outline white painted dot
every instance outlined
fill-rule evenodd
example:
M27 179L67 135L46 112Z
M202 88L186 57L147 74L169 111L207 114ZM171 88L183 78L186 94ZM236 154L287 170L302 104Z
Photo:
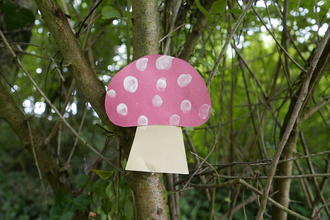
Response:
M163 77L159 79L158 80L156 86L157 90L162 91L164 91L167 85L166 79L167 78Z
M179 125L180 120L180 116L179 116L175 114L171 116L170 119L170 125L175 125L175 126Z
M148 119L145 115L141 115L138 119L138 126L147 125L148 125Z
M117 107L117 113L121 116L126 116L128 113L128 109L126 104L122 103L120 103Z
M145 115L141 115L138 119L138 127L139 125L141 129L144 130L147 128L148 123L148 119Z
M123 87L124 85L125 90L131 93L133 93L137 90L138 86L138 81L135 77L131 76L127 76L124 80L123 83Z
M182 112L186 114L190 112L192 108L191 102L188 100L183 100L181 103L180 107L182 111Z
M188 86L186 85L190 84L191 80L192 80L192 76L189 74L182 74L178 77L177 81L178 85L182 88Z
M199 117L203 119L205 119L209 116L210 106L211 105L205 104L204 104L200 106L199 111Z
M107 95L112 98L115 98L116 97L116 93L115 90L111 89L108 91L107 90Z
M136 64L136 68L141 71L143 71L147 68L148 58L142 58L138 60L137 60Z
M166 70L171 68L172 66L172 60L175 58L173 57L164 55L164 56L159 57L156 61L156 65L157 69L162 70Z
M152 102L153 106L158 107L159 107L163 104L163 100L162 99L159 95L155 95L154 97L153 95Z

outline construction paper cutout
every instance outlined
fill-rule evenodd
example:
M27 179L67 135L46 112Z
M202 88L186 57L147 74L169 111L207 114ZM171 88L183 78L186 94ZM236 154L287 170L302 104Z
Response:
M141 171L149 172L172 173L189 174L186 161L186 157L183 140L182 131L181 127L158 125L151 125L153 126L142 127L138 127L135 136L133 144L126 167L126 170Z
M117 73L108 86L105 102L106 111L110 119L114 124L125 127L134 126L138 126L139 117L143 115L147 118L148 125L168 125L175 121L174 125L189 127L194 127L203 124L208 118L210 113L211 105L209 94L204 82L197 71L188 63L183 60L169 56L159 55L149 55L135 61L130 64Z
M182 135L181 126L190 127L198 126L207 121L210 115L211 104L209 94L204 82L197 71L189 64L185 61L170 56L160 55L150 55L141 58L133 62L117 73L108 86L105 101L106 112L109 118L114 124L125 127L134 126L138 126L127 163L126 170L153 172L188 174L188 170Z

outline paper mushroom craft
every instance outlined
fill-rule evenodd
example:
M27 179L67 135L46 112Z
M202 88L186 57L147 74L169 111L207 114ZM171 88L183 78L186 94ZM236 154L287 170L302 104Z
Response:
M138 126L136 132L131 151L127 163L126 170L168 173L177 173L188 174L188 170L181 127L196 127L208 120L210 112L211 104L208 90L203 80L195 69L185 61L174 57L162 55L149 55L134 61L117 73L113 78L108 86L105 101L106 112L110 120L115 124L123 127Z

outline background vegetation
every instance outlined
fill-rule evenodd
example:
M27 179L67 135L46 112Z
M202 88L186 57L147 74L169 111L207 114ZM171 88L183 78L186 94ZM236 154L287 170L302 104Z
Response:
M190 175L155 175L165 187L163 198L167 205L168 216L160 219L261 219L330 219L330 190L328 180L330 173L330 109L327 105L330 101L329 67L330 63L330 43L329 39L330 5L329 1L269 0L248 1L234 0L155 0L146 2L146 7L152 1L156 6L156 19L151 19L159 28L156 53L171 55L186 60L198 70L208 86L212 101L212 113L208 122L197 128L184 128L183 132L190 171ZM0 219L129 219L138 218L139 209L135 204L137 196L132 179L120 168L125 167L127 152L125 141L132 130L120 130L104 120L101 109L90 93L102 100L104 92L94 80L82 87L85 75L73 64L86 65L93 72L104 88L118 71L139 56L136 51L139 46L133 39L133 29L137 22L134 12L136 0L81 0L39 1L26 0L22 1L0 1L0 68ZM76 38L83 57L79 57L80 51L65 52L68 31L54 18L52 26L46 22L47 5L56 9L56 1L64 13L60 20L66 19ZM22 62L23 70L10 52L10 47L17 56L17 60ZM288 216L285 207L293 211Z

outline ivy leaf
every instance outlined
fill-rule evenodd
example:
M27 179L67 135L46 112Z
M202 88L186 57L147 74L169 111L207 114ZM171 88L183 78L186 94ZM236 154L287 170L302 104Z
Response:
M74 209L77 210L82 210L80 211L86 210L87 206L90 204L91 200L90 201L90 196L86 194L82 194L78 196L79 197L74 198L73 203Z
M228 10L228 13L231 13L239 15L242 14L242 10L240 9L234 8L236 9L232 9Z
M90 197L87 195L80 195L74 199L71 195L62 193L62 190L59 190L56 195L56 198L55 203L52 207L50 211L50 219L53 220L63 220L72 219L74 215L76 210L82 210L80 211L86 210L87 207L90 203Z
M102 18L105 19L117 18L121 18L121 16L118 10L111 6L104 6L101 11L102 15Z
M193 131L196 130L192 127L184 127L183 130L189 131Z
M208 12L201 4L199 0L195 0L195 2L198 8L208 19L209 20L212 22L214 20L212 16Z
M14 13L16 9L16 5L10 2L6 1L4 2L0 5L0 9L4 14L9 13Z
M114 172L109 171L95 170L93 170L99 177L105 180L111 177L113 173Z
M72 197L70 195L66 194L63 193L62 190L59 190L56 195L56 199L55 203L52 207L50 211L50 219L53 220L59 220L72 219L74 215L74 210L70 201L72 201Z
M11 2L6 1L0 6L0 10L4 15L4 21L6 25L7 30L10 31L23 28L29 23L33 23L35 19L35 18L31 10L24 8L17 8L17 6Z
M218 14L223 13L225 11L226 7L226 1L224 0L219 0L215 1L212 5L212 9L213 13Z

